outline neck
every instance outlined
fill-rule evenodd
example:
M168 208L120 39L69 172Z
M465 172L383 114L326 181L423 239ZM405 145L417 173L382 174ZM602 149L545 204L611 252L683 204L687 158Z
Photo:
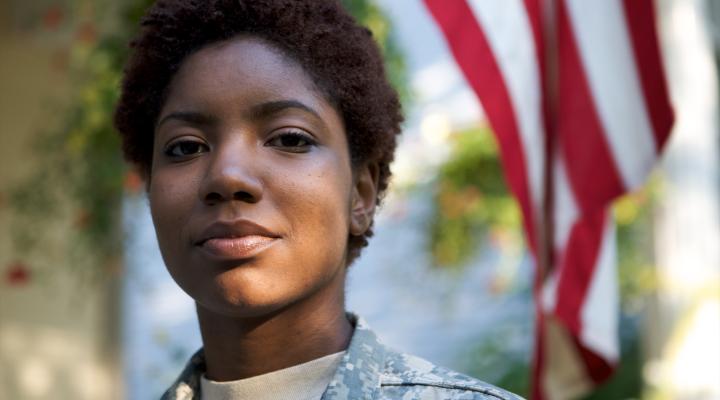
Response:
M347 349L353 329L345 315L342 291L340 301L327 298L321 294L316 298L307 299L270 315L248 318L241 318L215 313L197 304L197 310L203 342L207 369L206 374L207 378L216 381L229 381L247 378L286 368Z

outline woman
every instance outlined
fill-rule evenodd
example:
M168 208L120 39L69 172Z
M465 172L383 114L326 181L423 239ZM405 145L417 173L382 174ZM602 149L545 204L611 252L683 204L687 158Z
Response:
M126 69L116 119L126 158L137 166L146 180L151 211L163 259L174 280L195 300L204 347L192 359L175 384L164 394L164 399L406 399L410 398L477 399L517 398L497 388L384 347L361 319L344 310L344 286L347 269L370 237L375 208L387 186L396 138L402 119L398 97L385 78L381 56L368 30L357 25L336 1L300 0L170 0L157 2L147 13Z

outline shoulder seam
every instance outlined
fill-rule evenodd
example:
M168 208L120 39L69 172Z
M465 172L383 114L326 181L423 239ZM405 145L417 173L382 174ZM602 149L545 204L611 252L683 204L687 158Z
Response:
M479 386L458 384L439 381L421 380L416 379L412 381L393 382L381 383L381 387L388 386L429 386L447 389L471 391L488 395L503 400L512 400L512 398L503 395L493 388Z

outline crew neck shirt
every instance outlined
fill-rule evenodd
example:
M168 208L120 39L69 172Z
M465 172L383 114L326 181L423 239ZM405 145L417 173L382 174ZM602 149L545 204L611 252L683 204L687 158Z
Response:
M218 382L207 379L204 374L201 378L201 386L202 400L237 400L242 399L265 400L319 400L330 382L346 351L342 351L315 359L305 363L253 377L234 381Z

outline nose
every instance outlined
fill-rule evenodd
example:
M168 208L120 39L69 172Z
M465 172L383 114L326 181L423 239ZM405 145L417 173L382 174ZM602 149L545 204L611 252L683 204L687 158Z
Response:
M211 206L227 201L239 201L247 203L257 203L262 198L263 190L262 181L257 174L259 170L256 160L256 155L251 149L241 146L228 146L224 148L220 147L211 153L210 164L201 186L199 195L204 203Z

